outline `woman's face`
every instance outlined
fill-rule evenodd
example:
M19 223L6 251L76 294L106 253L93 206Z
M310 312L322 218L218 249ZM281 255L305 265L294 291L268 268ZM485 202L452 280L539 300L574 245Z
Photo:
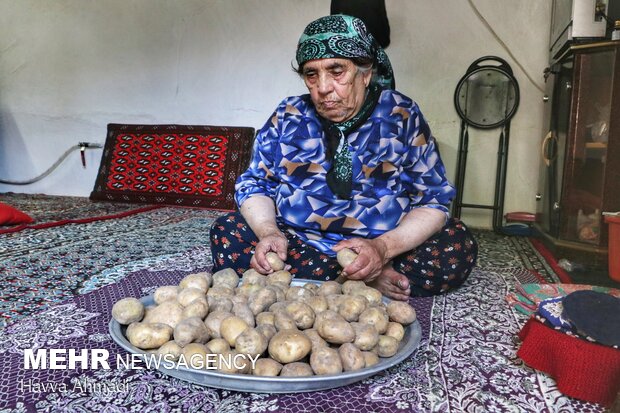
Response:
M342 122L348 120L358 113L364 101L366 88L371 80L372 70L360 71L351 60L334 58L310 60L304 64L302 70L302 77L310 93L311 98L318 113L323 117L333 122Z

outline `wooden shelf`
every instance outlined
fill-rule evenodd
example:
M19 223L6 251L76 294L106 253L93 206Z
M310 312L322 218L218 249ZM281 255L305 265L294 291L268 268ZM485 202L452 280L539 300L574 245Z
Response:
M607 149L607 143L605 142L589 142L585 144L586 149Z

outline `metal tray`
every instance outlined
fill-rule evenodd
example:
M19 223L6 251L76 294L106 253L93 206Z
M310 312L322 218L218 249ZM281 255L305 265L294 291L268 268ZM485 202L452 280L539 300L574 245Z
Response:
M380 358L379 363L373 366L355 371L331 375L322 375L303 377L268 377L238 374L221 373L216 371L191 369L182 366L171 369L162 366L158 367L162 373L189 382L209 387L236 391L262 393L287 393L316 391L336 388L360 381L392 367L401 362L411 355L419 345L421 338L421 327L417 320L405 328L405 335L396 354L388 358ZM111 319L109 326L109 331L114 341L128 352L138 354L147 354L146 352L131 345L125 336L126 327ZM303 285L307 283L322 283L314 280L294 279L291 285ZM154 301L152 295L140 299L146 306L153 305Z

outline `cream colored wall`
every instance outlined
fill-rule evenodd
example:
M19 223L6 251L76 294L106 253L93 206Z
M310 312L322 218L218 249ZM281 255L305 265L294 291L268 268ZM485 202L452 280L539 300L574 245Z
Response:
M0 179L22 180L38 175L54 162L65 150L79 141L104 142L106 123L166 123L261 126L282 97L305 92L302 84L290 68L297 39L307 22L329 13L329 0L97 0L0 0ZM521 87L521 105L512 123L506 202L506 211L534 210L541 132L542 95L527 79L463 0L386 0L393 41L387 51L395 68L397 88L418 102L438 139L450 176L454 177L460 122L451 101L456 84L473 60L484 55L498 55L511 63ZM546 64L550 2L535 0L472 0L524 67L542 84L542 72ZM74 152L53 174L36 184L25 186L0 185L0 191L58 194L87 196L93 188L101 151L87 151L87 168L82 170L78 152ZM498 134L472 134L465 202L490 203L492 198ZM491 225L488 211L465 210L463 218L481 228Z

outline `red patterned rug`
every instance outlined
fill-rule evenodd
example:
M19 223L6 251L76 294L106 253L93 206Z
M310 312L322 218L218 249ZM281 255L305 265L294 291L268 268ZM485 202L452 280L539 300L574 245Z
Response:
M109 124L106 142L95 187L90 196L94 200L116 201L187 206L227 210L234 209L234 187L236 179L249 163L255 129L247 127L194 126L184 125L133 125Z

